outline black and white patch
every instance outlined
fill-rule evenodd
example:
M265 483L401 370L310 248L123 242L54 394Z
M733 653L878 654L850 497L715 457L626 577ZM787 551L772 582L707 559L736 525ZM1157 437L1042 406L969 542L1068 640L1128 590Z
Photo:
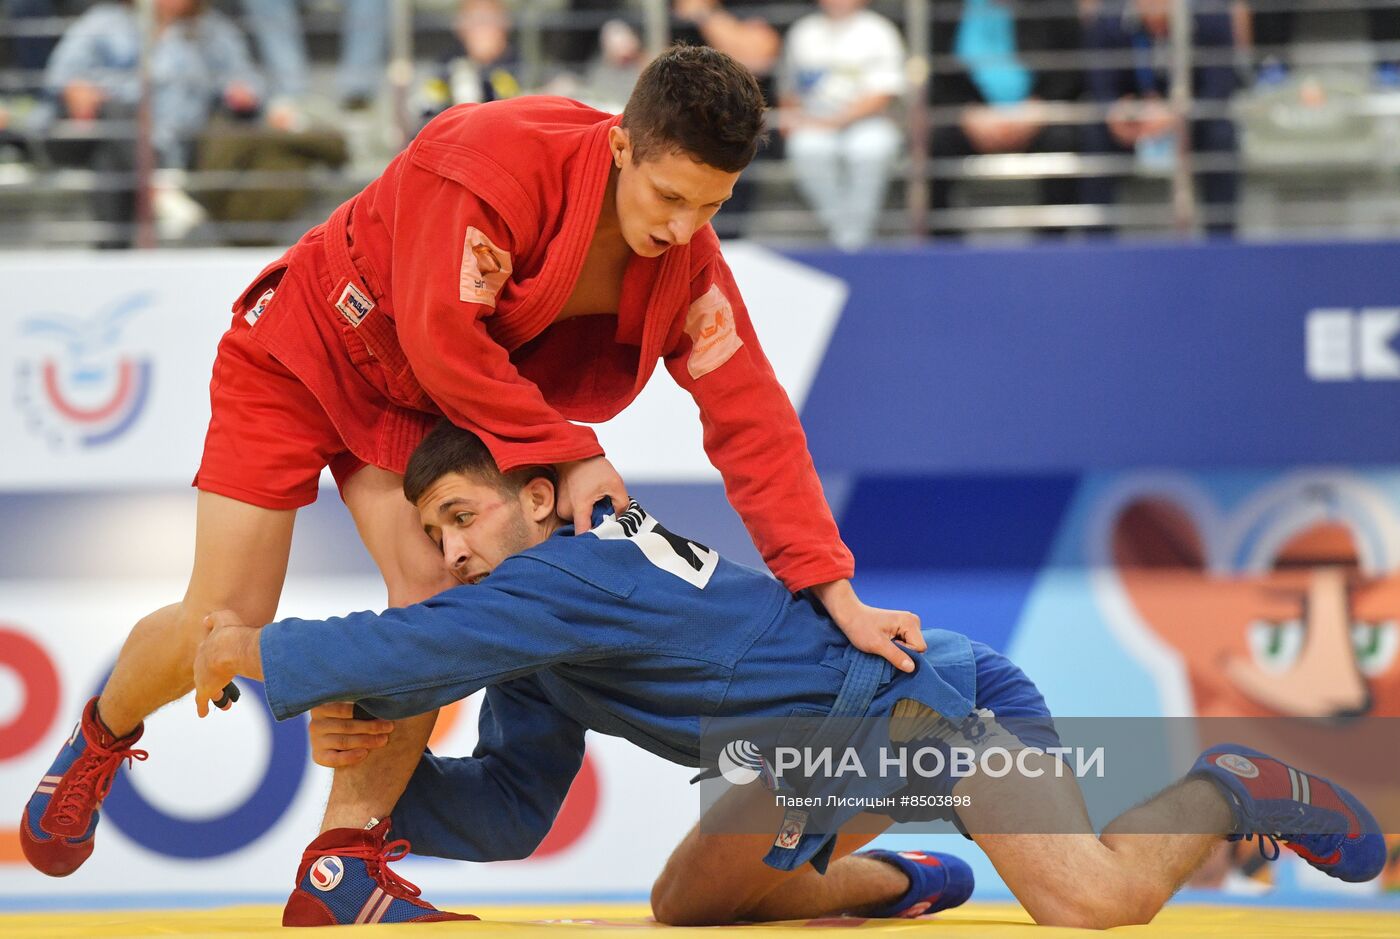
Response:
M702 544L672 533L647 514L634 500L625 512L607 517L591 533L604 540L626 540L635 545L653 565L701 589L707 586L718 564L719 554Z

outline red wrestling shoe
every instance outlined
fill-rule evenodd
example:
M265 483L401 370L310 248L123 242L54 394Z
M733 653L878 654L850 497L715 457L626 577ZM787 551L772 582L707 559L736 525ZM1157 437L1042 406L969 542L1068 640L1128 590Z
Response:
M384 843L391 821L386 818L362 829L334 829L319 836L305 850L297 875L297 884L283 912L284 927L477 920L474 915L441 911L419 898L420 889L390 871L386 864L406 856L410 845L405 839Z
M20 829L23 853L34 868L50 876L67 876L83 864L93 851L95 829L100 818L99 806L108 793L121 761L146 760L149 754L132 748L145 729L140 725L127 737L117 738L99 720L96 708L97 698L93 698L85 706L81 720L27 804Z

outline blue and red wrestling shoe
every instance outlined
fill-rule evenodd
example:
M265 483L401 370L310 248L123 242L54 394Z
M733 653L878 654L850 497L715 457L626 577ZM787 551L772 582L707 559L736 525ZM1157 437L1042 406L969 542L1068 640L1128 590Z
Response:
M387 864L405 857L410 848L406 839L384 843L391 821L386 818L362 829L334 829L321 834L304 852L297 876L297 884L284 910L283 925L290 927L477 920L477 916L441 911L419 898L420 889L389 870Z
M1234 744L1223 744L1208 749L1199 757L1188 776L1208 778L1220 788L1231 806L1236 827L1229 840L1249 839L1258 834L1261 854L1269 860L1277 858L1279 840L1314 867L1342 881L1361 882L1372 880L1383 871L1386 861L1386 843L1375 818L1351 793L1326 779L1306 773L1260 751Z
M97 698L93 698L85 706L81 720L49 769L26 806L20 829L20 839L24 854L33 867L50 876L67 876L83 864L93 851L95 830L100 818L99 806L110 790L115 775L122 761L147 760L148 753L132 748L144 732L142 724L126 737L117 738L103 725L97 714Z
M904 895L889 905L867 915L871 918L912 918L945 910L961 905L971 896L974 888L974 879L971 869L962 859L946 853L907 851L869 850L858 852L858 856L873 858L895 866L909 878L910 886Z

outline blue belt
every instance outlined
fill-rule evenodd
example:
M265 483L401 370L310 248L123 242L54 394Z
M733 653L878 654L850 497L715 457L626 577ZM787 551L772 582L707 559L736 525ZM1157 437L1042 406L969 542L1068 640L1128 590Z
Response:
M928 650L921 656L937 682L925 682L923 691L930 696L925 702L940 713L954 719L962 719L973 709L977 691L975 656L967 636L940 629L924 630ZM830 713L809 739L807 745L813 748L844 746L860 723L856 719L867 715L878 692L891 675L892 667L885 659L852 648L848 649L846 676ZM805 833L810 814L798 809L790 809L783 819L773 845L764 858L764 863L775 869L790 871L809 861L819 873L824 873L835 844L835 830ZM839 826L843 820L835 817L827 820Z
M853 719L866 716L880 686L889 679L892 666L882 657L860 651L853 646L848 649L846 674L833 706L823 722L805 743L811 749L835 748L844 745L858 725ZM773 846L764 858L764 864L776 869L790 871L809 861L820 872L824 873L835 845L835 832L804 833L799 831L793 844L784 844L785 833L794 825L804 828L809 813L790 809L783 820Z

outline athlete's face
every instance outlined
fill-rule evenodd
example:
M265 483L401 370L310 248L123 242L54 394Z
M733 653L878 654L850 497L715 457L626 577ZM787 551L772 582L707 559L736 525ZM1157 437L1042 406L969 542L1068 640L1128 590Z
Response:
M544 541L553 529L554 495L553 485L543 478L532 479L514 496L490 484L460 473L451 473L441 478L426 490L417 504L424 531L440 548L446 569L461 583L477 583L508 557Z
M632 251L645 257L657 257L674 245L684 245L708 222L731 195L739 174L727 172L697 161L683 152L654 153L641 162L635 162L628 133L620 127L613 127L608 135L614 163L618 170L616 189L616 209L623 237Z

